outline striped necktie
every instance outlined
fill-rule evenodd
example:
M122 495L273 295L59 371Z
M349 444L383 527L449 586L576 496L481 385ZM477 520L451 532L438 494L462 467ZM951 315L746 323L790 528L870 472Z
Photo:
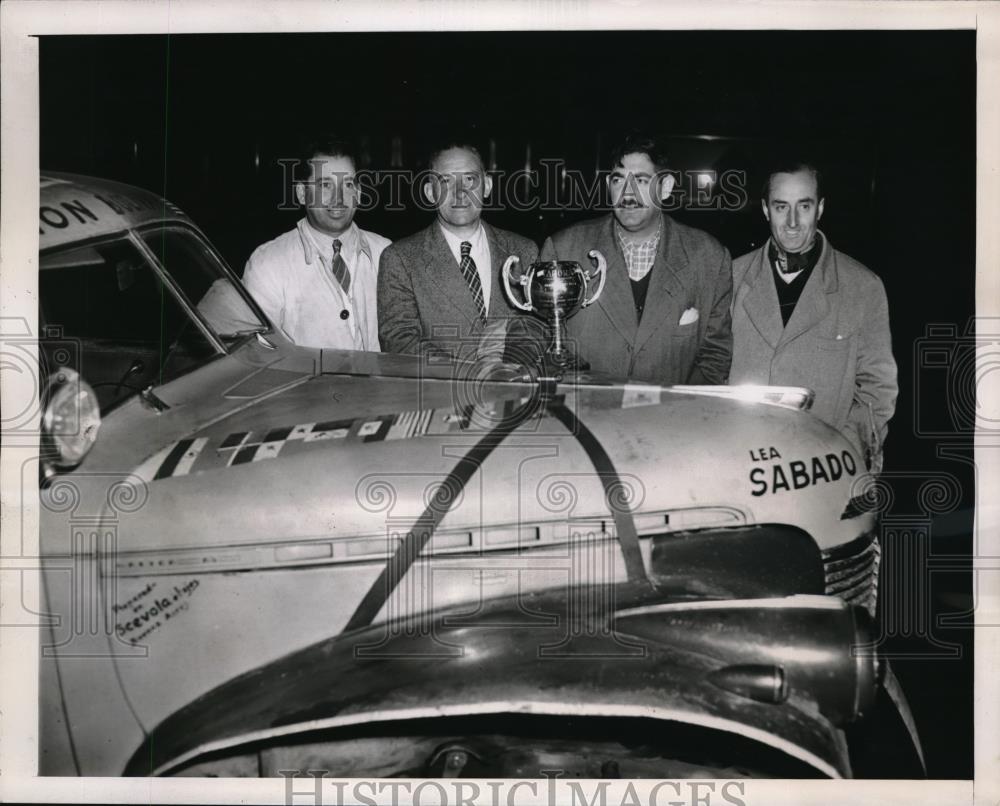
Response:
M345 293L349 293L351 278L349 269L341 254L342 242L338 239L334 239L332 243L333 247L333 256L331 266L332 273L341 286Z
M476 265L471 256L471 242L463 241L460 246L461 252L460 268L474 298L481 320L486 320L486 312L481 284Z

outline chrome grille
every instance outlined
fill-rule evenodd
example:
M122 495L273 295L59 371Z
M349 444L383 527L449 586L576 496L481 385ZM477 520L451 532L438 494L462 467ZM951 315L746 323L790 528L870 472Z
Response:
M824 565L825 587L825 594L837 596L852 604L863 606L874 616L877 600L878 573L880 558L880 545L876 535L872 532L847 544L822 552Z

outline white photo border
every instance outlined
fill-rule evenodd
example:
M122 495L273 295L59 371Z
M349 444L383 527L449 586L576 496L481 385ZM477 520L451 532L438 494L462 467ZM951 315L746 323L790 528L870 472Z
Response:
M1000 4L989 2L865 2L850 0L658 3L651 0L558 3L425 0L417 4L400 0L319 2L300 0L285 3L194 0L7 0L0 7L2 149L0 235L0 317L25 321L37 332L37 236L39 117L38 35L230 32L505 30L757 30L976 29L977 79L976 316L1000 318L1000 63ZM6 627L0 640L0 801L235 803L240 802L287 803L284 780L38 778L38 633L30 627ZM746 782L743 798L747 804L869 803L946 804L1000 802L1000 715L998 708L1000 631L990 625L1000 624L1000 567L997 563L1000 505L980 493L975 520L977 586L975 645L975 781ZM5 441L0 463L3 516L0 559L0 610L23 607L38 612L38 576L17 559L38 554L38 490L21 489L21 463L36 447ZM1000 489L998 452L976 437L977 490ZM979 405L993 418L1000 417L1000 372L982 374ZM33 377L4 377L3 402L20 399ZM518 789L517 803L551 803L549 789ZM607 790L608 802L621 804L627 782L617 780ZM570 792L561 780L556 802L568 802ZM633 782L642 797L656 782Z

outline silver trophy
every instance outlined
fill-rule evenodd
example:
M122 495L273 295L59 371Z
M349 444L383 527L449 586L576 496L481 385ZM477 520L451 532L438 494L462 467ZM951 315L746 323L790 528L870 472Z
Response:
M528 269L514 277L513 272L521 263L516 256L509 256L502 267L502 276L505 292L512 305L522 311L534 314L549 323L552 339L545 355L546 360L559 369L574 367L582 369L586 368L565 343L565 322L579 310L592 304L601 296L606 278L607 268L605 257L598 250L590 250L587 255L596 266L588 272L576 261L540 261L532 263ZM520 296L514 293L512 283L520 286Z

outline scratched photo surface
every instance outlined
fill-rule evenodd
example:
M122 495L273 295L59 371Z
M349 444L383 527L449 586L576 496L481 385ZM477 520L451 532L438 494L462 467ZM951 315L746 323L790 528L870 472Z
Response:
M42 630L40 775L205 774L256 776L317 767L347 776L359 758L373 774L439 777L448 763L484 766L440 751L445 740L431 733L409 743L358 728L365 702L427 720L429 702L462 703L464 678L449 667L462 618L424 636L402 679L386 679L399 633L361 632L345 650L322 644L344 632L435 608L456 607L468 617L496 590L530 597L580 571L566 555L567 541L622 533L599 462L610 454L638 536L707 525L654 504L674 484L715 490L710 525L736 529L747 506L778 522L814 522L822 499L864 475L850 451L756 437L767 429L714 430L703 421L726 409L726 402L678 402L679 429L667 431L652 418L662 396L630 386L576 392L544 405L518 384L448 384L449 366L415 365L392 355L272 354L262 345L239 367L210 360L267 322L218 267L226 264L238 279L256 247L294 228L300 217L288 164L302 135L337 133L357 143L364 196L355 221L394 242L432 223L419 178L428 149L448 139L476 144L494 182L483 220L542 245L556 230L609 211L605 176L616 140L634 128L663 140L677 181L668 211L675 220L708 232L735 258L761 246L769 235L759 202L767 164L780 152L805 155L822 167L825 207L821 229L834 247L870 268L885 286L900 387L876 494L881 564L872 635L910 702L930 778L968 779L973 776L973 513L976 499L974 353L984 334L975 319L976 45L974 31L394 33L43 37L40 42L40 311L46 364L74 367L93 385L102 411L116 411L78 475L58 475L43 498L41 547L51 561L43 575L46 612L63 614ZM748 768L790 777L818 774L802 757L778 763L743 748L742 767L694 732L688 745L705 751L671 767L584 766L567 776L739 777ZM482 746L497 750L502 732L542 736L557 766L570 764L551 736L573 732L581 758L598 759L612 743L569 715L550 712L548 725L494 724ZM237 753L209 752L219 735L263 735L308 722L345 731L338 769L314 734ZM564 622L521 602L502 645L483 639L482 652L560 645ZM156 282L149 256L184 267L175 289L206 315L209 298L230 324L200 331ZM485 666L478 701L514 699L535 666L503 656ZM610 551L597 539L586 572L635 583L651 553ZM608 689L627 696L633 645L607 637ZM850 758L855 773L879 778L880 737ZM572 687L573 663L557 653L536 663L568 663L547 685ZM774 572L745 545L735 551L763 580ZM455 732L474 733L473 709L454 706ZM499 769L534 778L537 759L528 755ZM202 381L161 391L163 384L193 371ZM481 473L468 465L477 450L493 454ZM267 665L270 696L248 674ZM126 220L136 228L127 239L109 237ZM646 730L619 713L618 731ZM775 535L775 557L792 551ZM173 222L152 236L143 227Z

